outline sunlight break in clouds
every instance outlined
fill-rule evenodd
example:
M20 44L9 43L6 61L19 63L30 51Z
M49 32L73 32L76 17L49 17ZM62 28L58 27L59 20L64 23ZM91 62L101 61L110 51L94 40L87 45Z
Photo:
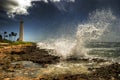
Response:
M28 9L34 5L32 3L33 1L44 1L45 3L48 3L48 0L11 0L11 1L10 0L5 0L6 3L7 3L7 8L6 5L3 5L3 7L5 7L7 12L8 17L12 17L13 18L15 17L15 15L29 15ZM49 0L54 3L54 2L60 2L61 0ZM66 2L74 2L74 0L65 0ZM63 1L63 0L62 0Z

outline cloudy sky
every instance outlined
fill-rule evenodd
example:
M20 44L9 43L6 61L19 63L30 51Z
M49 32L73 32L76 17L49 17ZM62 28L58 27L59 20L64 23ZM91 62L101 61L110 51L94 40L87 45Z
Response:
M19 24L20 20L23 20L24 22L24 40L29 41L38 41L45 40L49 38L57 38L61 36L74 36L77 26L82 23L86 21L90 13L94 12L95 10L102 9L110 9L118 19L120 16L120 0L0 0L0 32L8 31L6 32L10 33L11 31L16 32L19 34Z

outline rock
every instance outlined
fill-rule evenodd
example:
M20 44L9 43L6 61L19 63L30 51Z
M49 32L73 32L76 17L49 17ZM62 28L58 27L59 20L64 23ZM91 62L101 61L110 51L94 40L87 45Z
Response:
M17 77L15 78L11 79L13 80L32 80L32 79L24 77Z
M114 78L114 80L119 80L120 78L119 73L120 75L120 64L116 63L114 63L108 66L102 67L95 70L96 71L91 74L93 77L97 77L104 78L106 80L110 80Z
M36 51L34 52L21 55L22 59L23 60L27 61L31 61L35 63L44 64L53 64L59 62L60 58L61 57L50 55L49 54L47 50L42 49L42 50L37 50L37 52ZM39 54L38 52L39 51Z
M5 78L2 80L10 80L10 78Z

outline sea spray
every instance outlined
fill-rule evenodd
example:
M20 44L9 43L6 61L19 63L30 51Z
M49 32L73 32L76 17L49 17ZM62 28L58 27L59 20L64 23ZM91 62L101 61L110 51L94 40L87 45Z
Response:
M52 49L56 51L52 53L49 54L54 55L60 56L60 57L65 59L72 54L72 50L75 45L75 44L74 40L65 39L64 37L64 39L62 38L59 39L58 39L51 41L51 40L48 42L46 42L42 43L44 42L39 42L38 45L39 48L42 49Z
M57 52L53 55L57 55L60 56L65 59L71 56L74 57L78 58L83 57L89 57L89 55L87 54L89 50L84 46L90 42L93 42L97 40L100 40L101 36L105 35L106 32L109 32L109 27L111 27L111 26L116 19L116 18L113 14L111 10L110 9L108 10L97 10L90 14L89 13L89 17L87 21L82 24L79 24L76 32L76 38L74 39L61 38L52 40L53 41L41 42L40 42L37 44L39 48L46 49L53 49Z
M89 16L88 21L83 24L79 24L77 29L76 36L76 45L74 47L73 52L73 56L75 56L79 58L80 57L91 57L87 54L89 50L87 49L85 45L91 42L92 42L96 41L100 39L103 34L104 36L106 32L109 32L109 28L113 22L115 19L116 21L116 17L112 14L111 10L97 10L91 14L89 14Z

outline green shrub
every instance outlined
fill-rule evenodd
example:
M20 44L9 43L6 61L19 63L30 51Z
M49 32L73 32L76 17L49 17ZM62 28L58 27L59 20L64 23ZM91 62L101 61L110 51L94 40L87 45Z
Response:
M14 45L27 44L34 44L34 42L20 42L16 41L15 43L15 41L5 40L0 40L0 43L11 43L9 44Z
M12 45L16 45L25 44L33 44L33 42L11 42Z

